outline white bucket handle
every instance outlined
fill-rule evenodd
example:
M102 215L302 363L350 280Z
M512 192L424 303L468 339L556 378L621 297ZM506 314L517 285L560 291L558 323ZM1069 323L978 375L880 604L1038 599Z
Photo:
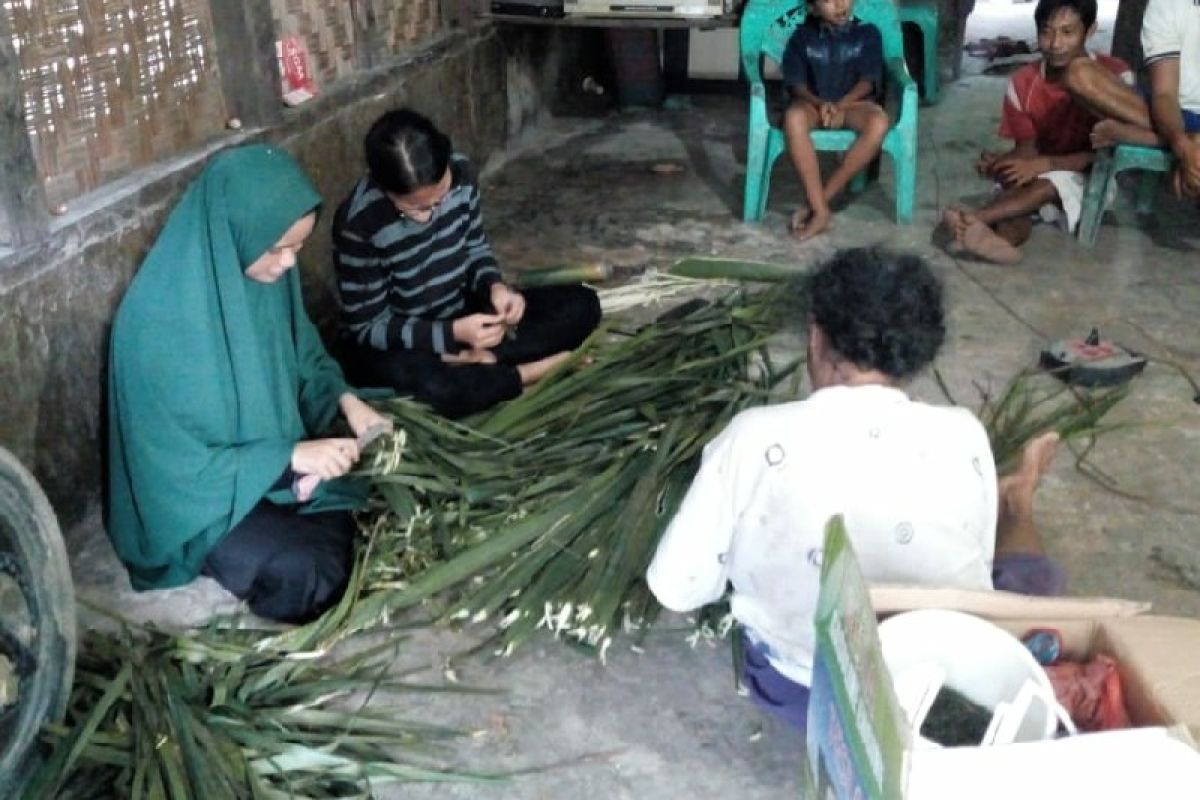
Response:
M1066 710L1051 693L1031 679L1027 679L1012 701L997 704L991 721L982 739L981 746L1003 745L1013 743L1021 726L1036 700L1046 707L1047 712L1059 720L1072 737L1079 732Z

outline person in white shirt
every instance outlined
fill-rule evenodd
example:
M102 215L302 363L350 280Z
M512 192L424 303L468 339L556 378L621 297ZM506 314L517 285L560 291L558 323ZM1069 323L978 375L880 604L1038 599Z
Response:
M832 515L841 514L868 580L982 589L1001 588L1036 594L1062 593L1063 571L1044 555L1032 519L1032 495L1055 450L1057 435L1040 436L1026 451L1019 472L999 482L984 426L967 410L913 402L899 386L932 362L945 336L941 285L921 258L873 248L841 250L808 279L808 371L814 393L805 400L747 410L707 445L695 480L663 537L648 572L648 584L659 601L670 610L687 611L718 600L732 582L732 611L745 633L743 682L758 702L803 730L814 649L813 623L825 525Z
M1097 148L1124 143L1168 147L1179 161L1172 177L1173 188L1181 196L1200 196L1200 0L1149 0L1142 18L1141 39L1148 85L1139 86L1136 91L1122 85L1088 64L1072 64L1067 75L1067 85L1077 99L1103 118L1092 128L1092 145Z

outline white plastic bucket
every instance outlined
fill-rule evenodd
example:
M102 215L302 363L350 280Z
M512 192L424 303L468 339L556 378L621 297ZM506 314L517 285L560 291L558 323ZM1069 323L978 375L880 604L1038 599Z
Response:
M1045 671L1016 637L984 619L956 611L929 609L902 613L886 620L878 626L884 660L893 677L933 661L945 671L945 684L979 704L993 710L1000 704L1014 701L1026 683L1031 681L1036 685L1039 702L1029 704L1012 740L1018 742L1031 742L1052 738L1057 728L1053 689Z

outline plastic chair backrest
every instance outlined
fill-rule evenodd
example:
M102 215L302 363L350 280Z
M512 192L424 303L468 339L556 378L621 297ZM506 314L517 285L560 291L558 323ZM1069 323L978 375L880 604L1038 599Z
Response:
M751 84L762 84L762 57L766 56L781 65L784 50L794 30L806 18L808 7L807 0L749 0L743 12L739 34L739 46L744 72ZM892 0L855 0L852 13L861 20L872 24L880 31L885 61L895 58L904 60L903 41L897 10Z

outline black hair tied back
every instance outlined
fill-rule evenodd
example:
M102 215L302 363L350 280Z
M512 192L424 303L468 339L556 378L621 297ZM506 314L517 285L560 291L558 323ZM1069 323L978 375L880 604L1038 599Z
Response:
M437 184L445 174L452 151L450 139L426 117L409 109L398 109L386 113L373 124L366 137L365 144L366 161L372 179L387 192L404 195L426 186Z

